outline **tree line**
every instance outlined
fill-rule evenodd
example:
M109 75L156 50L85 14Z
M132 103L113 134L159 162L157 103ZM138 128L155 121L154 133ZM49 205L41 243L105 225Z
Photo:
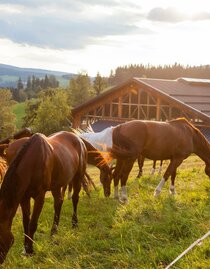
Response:
M159 66L136 64L138 65L128 65L120 67L117 67L115 71L111 71L110 75L108 80L110 85L115 85L119 83L121 83L133 77L158 78L156 79L176 79L180 77L201 78L206 79L210 79L210 65L198 66L188 66L190 65L184 66L176 63L172 65L169 65Z

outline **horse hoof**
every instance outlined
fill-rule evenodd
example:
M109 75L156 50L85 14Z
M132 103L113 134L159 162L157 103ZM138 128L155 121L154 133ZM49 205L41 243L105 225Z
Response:
M29 257L34 255L34 251L32 250L28 251L30 250L25 251L27 250L24 248L21 254L24 256Z
M121 197L119 200L119 201L121 204L125 204L129 202L128 201L127 197Z
M57 235L58 227L57 225L53 225L52 229L51 230L51 236L54 236L56 233Z
M175 195L176 193L175 189L170 189L169 192L171 195Z
M78 224L76 223L72 223L72 229L76 229L78 226Z

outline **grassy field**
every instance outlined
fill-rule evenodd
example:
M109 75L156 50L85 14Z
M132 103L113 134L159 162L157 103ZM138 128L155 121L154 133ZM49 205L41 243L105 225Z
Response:
M13 111L16 116L16 126L18 130L22 128L22 119L25 114L25 103L17 103L14 107Z
M33 257L26 257L21 254L23 249L23 232L21 214L19 210L14 219L12 228L15 238L15 242L8 255L4 264L4 268L38 268L42 269L49 268L95 269L156 268L164 268L195 241L210 230L210 181L204 172L204 164L197 157L191 156L180 166L175 183L177 193L174 197L170 196L168 190L170 181L165 185L159 198L154 198L153 193L156 186L159 182L160 176L149 176L152 161L146 161L144 168L144 176L138 181L135 177L137 173L137 168L135 164L128 181L128 187L129 203L122 205L112 197L104 199L102 189L98 181L98 170L94 167L89 167L88 171L96 183L98 190L92 190L90 200L82 190L80 197L78 209L79 228L71 230L72 201L65 199L62 211L58 234L50 239L50 232L53 216L53 202L51 194L47 194L44 207L40 217L37 231L35 235L34 247L36 252ZM210 239L209 237L200 245L195 247L172 267L188 269L196 268L205 269L210 268Z

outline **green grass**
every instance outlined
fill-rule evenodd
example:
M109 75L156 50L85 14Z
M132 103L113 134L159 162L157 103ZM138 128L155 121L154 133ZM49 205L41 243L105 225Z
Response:
M128 189L129 203L122 205L112 197L104 199L102 189L98 182L98 170L92 166L87 169L97 185L99 190L91 192L90 200L85 193L81 192L78 210L79 228L71 230L71 222L72 206L71 202L65 199L62 211L58 234L50 239L50 232L53 216L53 202L51 194L47 195L36 233L34 246L36 253L31 257L26 257L21 254L23 247L23 231L21 214L19 210L14 219L12 228L15 238L15 242L8 254L3 268L48 268L96 269L153 268L164 268L195 241L206 233L210 228L210 181L204 172L204 165L196 156L192 156L180 166L175 183L177 193L175 197L170 196L168 190L170 182L166 183L160 196L156 200L153 196L154 190L160 180L159 176L149 176L152 161L146 161L144 168L144 176L138 181L135 177L137 173L137 165L133 168L128 181ZM208 269L210 262L210 238L206 238L201 245L195 247L173 266L173 268L197 268Z
M25 103L17 103L14 107L13 111L16 116L16 125L17 129L21 129L22 127L22 120L25 115Z

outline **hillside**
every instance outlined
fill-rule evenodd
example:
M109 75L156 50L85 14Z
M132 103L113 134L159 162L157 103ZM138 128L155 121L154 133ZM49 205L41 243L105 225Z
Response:
M21 81L26 82L28 77L33 75L36 77L42 78L46 75L54 75L59 82L60 82L60 86L65 86L68 84L69 78L70 78L74 75L73 73L69 73L58 71L46 70L42 69L30 68L22 68L14 66L2 64L0 64L0 87L16 87L17 81L20 76L22 80Z

